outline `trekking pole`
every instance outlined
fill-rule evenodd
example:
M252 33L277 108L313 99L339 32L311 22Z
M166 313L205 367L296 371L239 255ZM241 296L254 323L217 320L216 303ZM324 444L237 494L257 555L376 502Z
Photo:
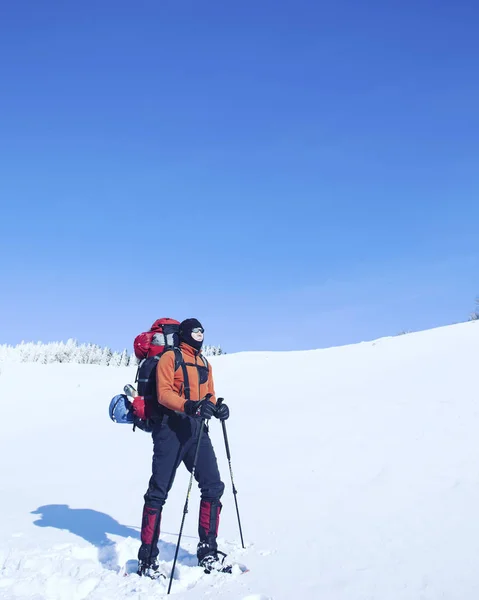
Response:
M188 511L189 498L191 491L193 479L195 473L196 467L200 446L201 439L203 432L205 423L205 419L202 419L201 421L197 444L195 453L194 460L189 482L186 499L184 507L183 514L174 559L167 594L170 594L174 572L178 554L182 532L185 520L186 515Z
M237 498L237 491L234 482L233 473L231 463L231 456L229 446L228 439L225 422L224 420L221 421L222 425L223 433L225 443L226 453L229 465L230 475L231 475L232 489L234 497L239 527L242 546L243 550L245 548L240 518L238 505ZM224 398L218 398L217 403L218 408L224 402Z

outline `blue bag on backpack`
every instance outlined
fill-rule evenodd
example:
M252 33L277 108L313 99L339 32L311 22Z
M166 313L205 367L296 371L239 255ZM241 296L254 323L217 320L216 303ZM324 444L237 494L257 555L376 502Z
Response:
M120 394L113 397L110 403L109 408L109 415L112 421L123 424L135 424L135 417L132 408L132 404L128 398L125 394Z
M133 425L133 432L136 428L149 433L152 431L152 424L148 421L142 419L135 415L132 402L126 394L120 394L113 397L109 406L109 415L112 421L116 423ZM124 389L128 388L133 386L126 385Z

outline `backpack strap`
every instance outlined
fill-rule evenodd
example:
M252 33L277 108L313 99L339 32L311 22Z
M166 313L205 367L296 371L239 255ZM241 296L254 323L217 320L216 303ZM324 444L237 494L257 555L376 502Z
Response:
M137 375L135 382L141 383L145 383L145 384L149 382L149 377L145 378L139 378L140 366L148 359L143 359L140 364L138 368ZM162 355L156 355L152 357L151 358L158 362L161 356ZM154 369L156 370L157 365L155 365Z
M135 378L135 382L136 384L139 380L139 377L140 369L145 360L146 359L143 359L138 362L138 364Z
M174 346L173 350L175 354L175 371L181 366L183 372L184 388L184 392L185 400L190 400L190 389L189 380L186 363L184 361L182 353L180 349Z

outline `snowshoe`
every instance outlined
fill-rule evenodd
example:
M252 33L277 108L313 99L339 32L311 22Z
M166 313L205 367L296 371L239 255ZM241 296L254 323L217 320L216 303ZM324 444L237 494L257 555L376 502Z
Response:
M201 566L206 574L210 574L211 572L215 571L223 573L232 573L232 565L225 563L226 554L220 551L211 551L199 561L199 566ZM223 556L221 559L219 555Z
M160 567L158 562L154 561L150 563L140 561L139 563L137 574L140 576L148 577L155 580L162 578L166 578L165 574L160 571Z

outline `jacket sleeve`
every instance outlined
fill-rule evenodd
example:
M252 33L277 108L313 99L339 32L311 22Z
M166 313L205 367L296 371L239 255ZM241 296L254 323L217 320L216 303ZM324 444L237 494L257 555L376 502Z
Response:
M158 403L163 406L174 411L184 412L184 407L185 399L180 396L176 391L174 386L175 364L175 352L165 352L161 357L157 365L156 376Z
M212 396L210 399L215 405L217 401L214 386L214 382L213 377L212 368L210 363L208 363L209 368L208 387L208 391L206 392L212 394Z

